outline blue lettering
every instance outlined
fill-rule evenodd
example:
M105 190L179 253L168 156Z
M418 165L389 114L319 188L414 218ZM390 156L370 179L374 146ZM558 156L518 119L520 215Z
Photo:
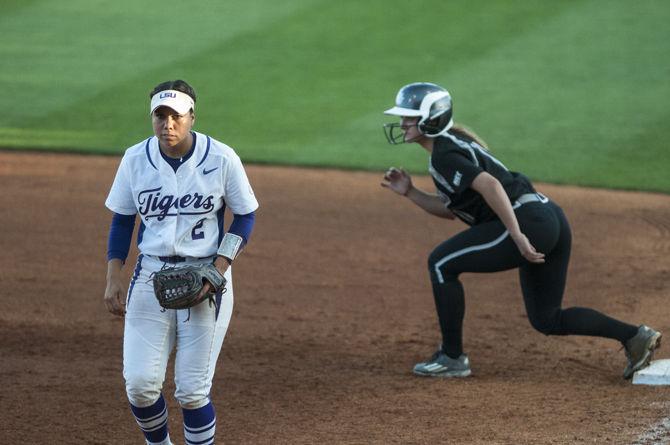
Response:
M193 240L200 239L204 239L205 237L204 232L205 231L201 230L204 224L205 219L201 219L194 227L192 231L192 238Z
M170 216L177 216L178 214L193 215L209 213L214 207L214 196L210 195L206 197L199 193L186 194L180 197L169 195L161 195L161 187L139 191L137 199L139 213L147 220L155 216L159 222ZM191 212L187 211L190 206L195 211ZM174 209L174 213L169 212Z
M153 206L154 196L153 192L159 192L162 187L157 187L159 188L144 190L138 193L138 200L139 208L138 210L141 215L146 215ZM156 196L160 196L160 193L157 193Z
M158 215L158 221L162 221L168 214L169 209L173 207L177 209L178 200L171 195L167 195L160 200L159 207L161 211Z
M179 206L182 208L185 208L189 206L193 200L193 196L189 194L182 196L179 202Z
M159 98L161 99L167 97L176 98L176 93L166 92L164 92L160 94Z
M194 197L195 203L194 201L193 207L197 209L201 208L202 206L203 195L197 194L199 193L194 193Z
M213 208L214 206L212 200L213 202L214 197L211 195L207 197L203 204L203 209L208 210L214 209Z

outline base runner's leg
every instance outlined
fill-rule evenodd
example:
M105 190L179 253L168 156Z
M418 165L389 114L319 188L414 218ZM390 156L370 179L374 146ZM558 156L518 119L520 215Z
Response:
M463 353L462 334L462 326L465 309L464 289L459 278L460 273L469 272L487 273L507 270L518 266L524 260L501 221L495 221L471 227L437 246L429 257L428 264L438 318L442 335L442 351L452 358L457 358Z
M615 339L623 343L637 333L637 327L613 318L594 309L579 307L561 308L565 287L571 250L571 231L568 222L561 209L551 202L547 205L554 211L559 225L559 233L558 240L552 250L547 256L544 264L525 264L519 269L519 273L526 310L532 326L537 330L547 335L574 335L595 336Z

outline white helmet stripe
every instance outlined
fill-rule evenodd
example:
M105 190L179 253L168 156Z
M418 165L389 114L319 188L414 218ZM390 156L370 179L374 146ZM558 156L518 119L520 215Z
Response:
M430 116L429 115L430 109L433 104L444 97L448 97L449 93L445 91L437 91L426 94L421 103L420 114L418 114L426 119Z

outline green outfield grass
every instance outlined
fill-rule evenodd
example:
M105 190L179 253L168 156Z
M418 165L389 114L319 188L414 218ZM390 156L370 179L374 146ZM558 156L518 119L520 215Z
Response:
M0 116L0 146L21 149L35 148L115 154L151 134L147 94L157 82L181 77L193 84L198 94L196 130L210 134L234 147L246 162L318 166L380 170L392 165L403 166L416 173L426 173L427 154L415 146L390 147L385 141L380 124L387 121L380 111L391 106L398 87L413 81L433 81L448 87L454 99L456 120L476 130L489 143L493 152L512 169L523 171L536 180L593 186L670 192L670 124L670 2L663 0L626 1L620 0L511 1L471 0L400 2L385 0L354 1L296 0L277 2L269 0L174 2L159 1L41 0L4 0L0 20L0 83L3 87L3 112Z

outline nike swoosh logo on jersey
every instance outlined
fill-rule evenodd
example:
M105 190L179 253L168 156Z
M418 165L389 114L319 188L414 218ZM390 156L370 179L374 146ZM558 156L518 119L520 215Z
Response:
M218 167L216 167L212 169L211 170L203 169L203 175L206 175L218 169Z

